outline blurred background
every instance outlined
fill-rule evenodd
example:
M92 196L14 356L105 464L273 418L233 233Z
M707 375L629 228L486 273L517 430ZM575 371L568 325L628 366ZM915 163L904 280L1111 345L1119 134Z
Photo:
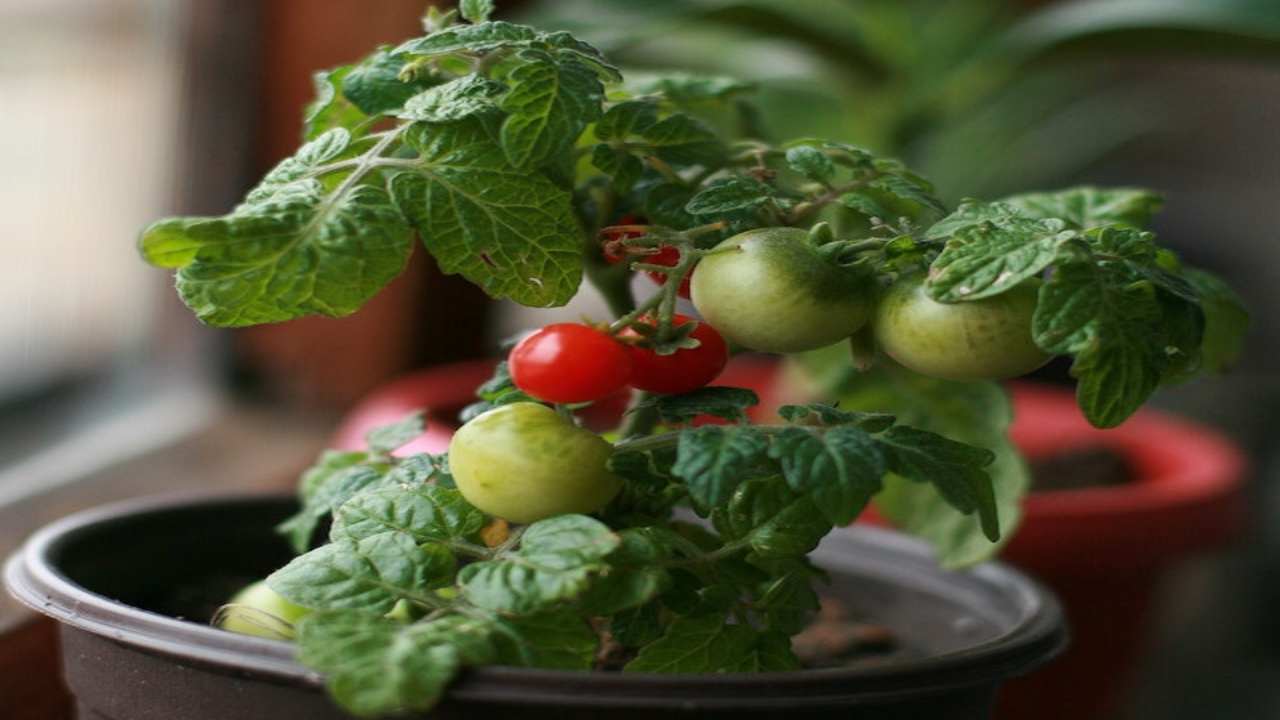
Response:
M362 311L342 320L312 319L230 332L199 327L174 296L168 274L144 266L132 248L138 229L162 214L218 214L232 206L263 171L295 149L313 70L354 60L374 45L418 33L423 0L262 0L0 0L0 235L8 259L0 267L0 550L7 553L31 528L66 512L110 499L165 490L288 487L346 410L373 388L412 369L495 353L498 338L551 316L490 302L465 282L443 276L418 252L406 273ZM1234 373L1162 392L1154 404L1219 428L1244 446L1251 460L1248 534L1228 552L1189 562L1162 587L1157 633L1145 650L1140 681L1118 718L1280 717L1280 626L1272 611L1280 597L1280 496L1273 418L1280 407L1280 319L1269 316L1280 300L1280 2L1263 0L513 0L499 3L500 17L573 30L637 73L679 67L755 80L763 122L780 136L824 135L899 156L931 178L948 201L1080 183L1150 186L1168 200L1155 230L1187 260L1225 275L1254 312L1246 354ZM596 307L589 296L561 313L573 318Z

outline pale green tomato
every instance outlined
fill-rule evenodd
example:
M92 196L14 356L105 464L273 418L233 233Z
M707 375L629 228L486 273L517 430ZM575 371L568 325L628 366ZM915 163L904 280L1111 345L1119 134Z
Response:
M921 276L910 276L899 280L890 287L877 305L873 326L877 343L884 352L900 364L926 376L955 380L1003 379L1023 375L1044 365L1050 358L1033 343L1031 325L1040 281L1033 279L994 297L956 303L940 303L927 296Z
M795 353L825 347L849 337L866 323L873 308L873 286L862 274L827 261L809 241L807 232L795 227L753 229L725 240L697 265L691 284L692 301L704 319L729 340L752 350L779 353Z
M231 599L230 603L222 608L219 614L218 626L227 631L273 639L291 639L294 635L293 625L311 611L306 608L293 604L268 587L264 581L258 581L244 588Z
M457 488L472 505L489 514L516 523L528 523L565 513L591 513L604 507L621 490L621 481L606 469L613 447L594 433L575 426L549 407L535 403L521 402L498 407L473 419L456 432L449 447L449 465Z

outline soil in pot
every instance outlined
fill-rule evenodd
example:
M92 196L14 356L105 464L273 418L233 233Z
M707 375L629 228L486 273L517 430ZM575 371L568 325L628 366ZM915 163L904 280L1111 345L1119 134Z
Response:
M1135 472L1129 461L1114 449L1103 446L1086 446L1078 448L1072 448L1029 459L1032 492L1065 491L1122 486L1134 482Z

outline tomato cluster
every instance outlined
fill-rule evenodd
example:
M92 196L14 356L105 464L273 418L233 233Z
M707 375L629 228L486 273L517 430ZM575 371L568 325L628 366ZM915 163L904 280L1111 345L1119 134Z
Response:
M672 323L678 327L691 323L697 324L687 337L697 341L696 347L681 347L668 354L660 354L648 340L658 326L653 317L645 316L616 336L584 324L560 323L546 326L520 341L511 351L508 361L513 383L527 394L540 400L555 403L593 402L611 395L628 386L651 392L669 394L685 393L707 385L720 374L728 360L728 345L711 325L677 314Z
M1031 324L1039 283L1034 279L998 296L961 303L937 303L926 294L923 274L904 274L882 291L873 273L830 261L804 231L793 228L769 228L745 232L724 241L702 257L692 283L692 300L703 319L674 314L670 323L680 331L657 343L658 320L647 314L612 332L585 324L559 323L545 326L517 343L507 359L513 383L533 399L559 404L593 403L615 397L628 386L656 394L682 394L701 388L718 378L730 357L727 339L748 349L782 353L807 351L845 340L869 325L879 347L899 364L931 377L962 380L1009 377L1029 372L1048 360L1031 339ZM609 503L623 484L607 467L612 445L545 404L522 402L497 407L473 419L456 433L450 447L450 466L457 486L470 503L492 515L523 524L567 512L595 512ZM621 232L604 246L606 258L621 263L627 256ZM680 253L665 247L658 253L644 256L650 262L675 265Z
M643 233L631 230L623 230L615 231L607 227L603 233L606 240L603 250L603 255L608 264L617 264L627 261L641 261L648 264L674 268L680 261L680 251L673 246L664 246L636 255L628 254L620 242L625 239L641 237ZM641 217L633 215L624 215L619 220L618 227L627 227L644 225L647 221ZM691 286L692 272L683 278L677 293L680 297L687 299L691 298ZM664 273L646 270L646 274L655 284L664 285L667 279Z

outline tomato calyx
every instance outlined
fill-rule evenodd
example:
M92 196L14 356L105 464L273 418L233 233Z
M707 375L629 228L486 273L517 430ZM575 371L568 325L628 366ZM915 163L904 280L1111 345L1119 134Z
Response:
M657 319L646 315L619 334L619 339L626 343L632 363L631 386L643 391L664 394L682 394L704 387L715 379L723 370L729 358L728 346L723 337L711 325L682 314L675 314L672 318L673 329L680 339L663 343L654 343L659 329Z

